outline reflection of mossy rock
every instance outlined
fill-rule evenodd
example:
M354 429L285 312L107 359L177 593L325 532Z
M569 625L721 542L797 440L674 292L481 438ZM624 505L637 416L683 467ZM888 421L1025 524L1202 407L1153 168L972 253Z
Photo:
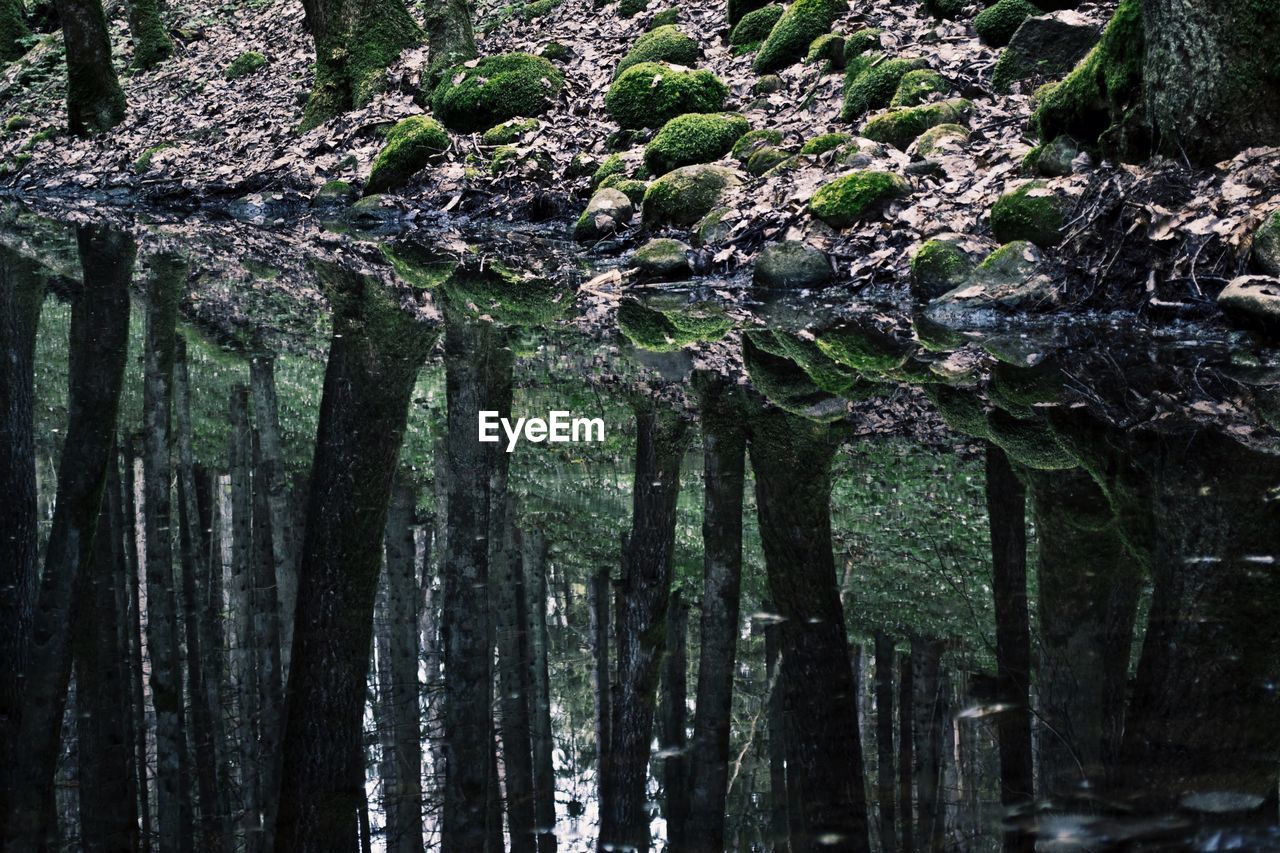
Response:
M777 356L789 359L799 366L820 390L835 394L845 394L859 382L859 376L857 372L834 361L822 352L814 342L791 333L756 330L751 333L755 342L765 351Z
M747 332L743 339L743 358L747 373L755 389L770 402L787 412L822 422L834 422L842 418L847 408L845 400L841 397L824 391L791 359L767 352L755 343L752 332Z
M966 338L961 334L931 319L923 314L913 316L913 331L915 338L925 350L933 352L948 352L958 349L966 343Z
M998 60L992 75L992 86L996 91L1007 92L1017 82L1035 83L1060 79L1070 72L1098 41L1100 31L1087 19L1075 11L1062 11L1051 14L1029 18L1017 30Z
M652 228L668 225L689 226L694 224L713 209L726 188L742 183L733 171L719 166L703 164L683 167L665 175L650 184L643 201L643 215L645 227Z
M694 113L679 116L666 123L644 150L644 162L651 173L661 175L683 166L713 162L729 152L737 141L750 129L744 116L730 113L701 114Z
M889 106L904 76L909 72L928 66L922 58L897 58L873 61L857 72L855 64L850 64L846 79L841 117L846 123L855 121L867 112Z
M451 301L480 317L487 317L501 324L523 326L543 326L558 320L573 305L573 291L554 279L522 275L514 271L501 261L487 259L483 262L469 262L459 267L443 284L443 289Z
M934 239L927 242L916 252L911 261L911 284L913 296L922 303L942 295L959 286L968 278L974 268L974 261L952 240Z
M620 331L637 347L654 352L673 352L694 343L719 340L733 328L732 320L715 306L689 306L667 311L650 308L633 299L622 301L617 314L617 323Z
M944 123L928 129L915 140L915 149L919 156L927 158L943 153L954 145L958 149L968 142L970 135L968 129L961 125L957 124Z
M1256 265L1262 272L1274 276L1280 276L1280 208L1269 216L1255 233L1253 240L1253 258Z
M1062 240L1063 215L1060 202L1044 182L1030 182L1000 198L993 207L991 213L991 225L994 236L1001 243L1028 240L1043 248L1057 245Z
M941 75L930 69L916 69L903 76L889 106L896 107L912 107L921 105L930 99L933 95L946 94L952 90L950 83Z
M914 107L898 108L873 118L864 125L861 131L863 137L892 145L903 150L930 128L946 124L958 124L967 120L973 111L973 103L965 99L951 100Z
M629 224L634 214L634 204L626 194L615 188L602 188L593 196L584 212L576 222L574 230L575 239L581 241L591 241L614 233Z
M784 7L779 4L770 4L748 13L734 26L730 34L730 45L738 52L753 50L766 39L784 12Z
M947 426L958 433L974 438L985 439L989 434L986 411L983 401L977 393L964 391L941 385L925 386L924 393L933 403Z
M450 143L448 134L438 121L425 116L412 116L398 122L387 134L385 144L374 161L365 190L366 194L376 194L401 187L415 174L448 149Z
M1024 21L1041 14L1041 10L1027 0L1000 0L980 13L974 20L973 25L980 39L986 44L997 47L1002 47L1008 44Z
M413 243L399 242L394 244L383 244L379 247L383 255L392 265L397 275L400 279L414 288L432 290L444 284L460 265L457 259L434 251L430 248Z
M753 281L757 286L779 289L810 289L820 287L830 282L833 276L831 265L825 252L798 241L786 241L768 245L760 252L753 273Z
M611 117L624 128L633 129L661 126L677 116L688 113L712 113L721 111L728 95L728 88L711 72L703 70L683 70L659 63L640 63L629 68L613 82L605 98L606 109Z
M848 133L832 133L822 134L807 140L801 148L800 153L806 155L819 155L835 149L849 142L852 138Z
M812 214L834 228L845 228L867 217L887 201L907 195L910 191L910 186L906 180L893 173L874 171L860 171L837 179L821 187L810 200L809 209Z
M1061 399L1063 378L1061 367L1054 359L1048 359L1030 367L1019 367L1002 362L997 363L993 369L989 392L994 402L1014 414L1026 412L1037 405L1056 403Z
M513 53L483 58L474 65L457 65L446 72L432 95L432 110L436 117L448 127L461 132L474 132L488 129L510 118L536 116L544 112L563 86L563 75L548 59L521 53Z
M249 75L265 66L267 62L266 56L257 51L247 51L237 56L224 70L224 77L228 80L232 80Z
M854 369L861 373L883 373L901 368L911 354L911 346L883 332L864 322L848 322L819 333L816 338L816 344L820 351L836 362Z
M675 65L692 66L696 63L700 55L700 49L697 42L672 25L666 25L649 31L640 36L620 62L614 76L617 77L627 69L643 62L667 62Z
M677 280L688 276L690 272L688 260L689 246L677 240L666 238L657 238L648 242L636 250L631 259L631 264L636 268L641 279L663 281Z
M838 16L848 8L847 0L794 0L775 25L762 45L753 64L754 69L759 73L774 71L796 62L804 57L811 43L817 38L830 30Z
M512 144L525 135L533 132L540 128L541 122L535 118L520 118L507 121L493 127L483 133L482 140L483 144L496 146Z
M1059 444L1053 431L1048 424L1038 419L1021 420L997 408L988 414L987 422L990 440L999 446L1015 461L1029 468L1043 471L1066 470L1077 466L1074 456Z

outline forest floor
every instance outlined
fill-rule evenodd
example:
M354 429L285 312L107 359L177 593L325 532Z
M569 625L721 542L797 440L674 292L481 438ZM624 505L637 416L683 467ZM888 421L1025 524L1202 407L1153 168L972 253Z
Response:
M423 112L419 88L428 62L425 49L407 51L388 72L388 89L371 103L300 135L297 129L310 84L313 47L298 0L214 5L213 0L178 1L168 8L176 55L153 70L123 77L130 112L121 126L93 140L76 139L63 133L61 40L51 34L0 75L0 192L22 199L56 198L79 208L124 205L183 211L228 212L269 227L296 223L321 185L335 179L361 186L391 122ZM866 167L909 175L913 192L870 220L837 232L806 212L814 191L847 169L819 156L800 169L745 180L728 195L728 234L695 255L694 271L727 274L749 267L764 243L801 239L828 252L842 280L857 290L877 284L903 293L912 249L938 233L965 233L990 249L990 207L1004 193L1028 179L1021 162L1036 141L1027 134L1032 98L1016 84L1010 94L997 94L989 81L1000 52L979 42L970 20L936 21L915 2L859 0L834 28L838 33L879 26L886 54L924 58L975 106L968 143L945 146L930 169L918 169L919 153L886 146ZM1076 306L1132 309L1180 318L1209 314L1214 293L1245 267L1252 231L1280 201L1280 149L1254 149L1213 169L1197 170L1165 159L1138 166L1077 158L1072 175L1050 179L1050 189L1069 202L1065 240L1053 253ZM609 138L619 130L604 110L604 96L620 58L667 4L657 0L635 17L620 17L615 3L596 8L591 0L565 0L543 15L527 18L511 7L480 6L477 36L481 56L516 51L536 53L553 40L569 47L564 89L519 150L549 157L549 168L492 174L486 166L494 151L476 135L454 134L448 158L422 172L393 199L403 228L451 218L474 222L574 221L591 195L590 175L571 177L574 155L607 156ZM756 98L752 55L735 56L729 47L724 2L677 3L680 29L700 42L702 60L732 91L727 109L744 113L753 129L777 129L791 148L821 133L858 131L839 119L844 73L801 62L781 71L781 90ZM124 10L116 3L109 12L118 67L127 65L131 53ZM268 63L247 76L226 80L225 68L249 49L263 52ZM1107 21L1115 3L1083 2L1076 11L1099 27ZM634 228L597 248L610 252L627 248L646 233ZM634 162L645 139L641 134L627 156Z

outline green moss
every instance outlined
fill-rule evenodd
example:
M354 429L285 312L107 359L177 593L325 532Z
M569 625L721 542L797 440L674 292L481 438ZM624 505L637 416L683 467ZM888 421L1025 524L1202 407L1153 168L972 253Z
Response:
M762 342L761 346L773 354L789 359L799 366L820 390L835 394L844 394L858 382L859 376L856 371L833 360L813 341L783 332L773 332L772 347L767 348ZM758 343L763 339L756 338Z
M815 341L817 348L827 357L860 373L880 373L899 369L911 355L910 346L864 323L846 323L818 334Z
M593 189L603 186L604 181L615 176L626 176L627 166L623 158L617 154L610 154L598 167L592 177L591 183Z
M754 69L759 73L774 71L792 64L803 58L813 40L830 31L837 17L848 8L846 0L794 0L775 25L762 45L753 64Z
M766 39L785 11L783 5L771 4L750 12L743 16L730 33L730 45L740 52L747 49L754 50Z
M520 17L525 20L529 20L547 15L556 8L562 4L565 0L533 0L530 2L526 3L520 11Z
M975 438L985 439L990 436L985 407L980 397L975 393L962 391L943 385L935 385L924 388L924 394L933 402L944 422L949 428L961 434Z
M1098 44L1065 80L1038 93L1038 105L1033 116L1033 125L1042 140L1051 140L1065 134L1082 143L1099 144L1105 148L1122 148L1129 124L1142 122L1140 104L1142 96L1145 40L1139 0L1122 0Z
M973 25L980 39L986 44L998 47L1006 46L1023 22L1029 18L1042 14L1039 8L1026 0L1000 0L980 13L974 20Z
M812 138L805 142L799 153L803 155L818 155L837 148L849 142L852 137L845 133L827 133Z
M631 258L631 265L638 269L641 278L652 280L672 280L687 276L690 270L687 255L689 247L678 240L667 238L658 238L649 241L635 251Z
M648 27L650 31L666 26L675 24L679 21L680 13L678 7L671 7L658 12L650 19Z
M749 126L745 117L730 113L705 114L695 113L679 116L666 123L644 150L644 163L652 174L664 174L682 166L712 162L729 153L737 141L748 132Z
M782 78L778 75L774 74L768 74L760 77L753 85L751 90L753 94L762 96L772 94L781 91L784 85Z
M173 45L160 13L160 6L158 0L133 0L129 5L129 19L132 38L134 46L133 67L140 70L148 70L172 56Z
M926 242L911 259L912 292L922 302L941 295L960 285L972 271L973 263L967 254L952 242L937 239Z
M1254 234L1253 241L1253 257L1258 267L1265 273L1275 276L1280 276L1280 208L1270 214Z
M0 4L0 62L6 63L16 61L26 54L31 36L30 30L26 22L23 3L10 1Z
M317 207L329 207L349 204L358 194L351 184L345 181L336 179L325 182L317 191L312 199L311 204Z
M1057 441L1054 431L1041 420L1021 420L997 408L989 413L987 420L990 440L1006 452L1012 460L1032 469L1045 471L1066 470L1077 467L1076 459Z
M739 182L732 172L721 167L706 165L681 167L659 178L648 187L643 200L643 216L646 227L658 227L665 224L689 226L694 224L714 208L725 188Z
M563 86L563 76L548 59L521 53L512 53L480 59L474 66L458 65L447 71L432 95L432 111L445 126L461 132L474 132L490 128L511 118L534 116L543 113Z
M776 348L772 333L762 330L751 330L743 335L743 358L748 375L755 389L768 400L785 411L805 417L831 422L842 419L846 407L840 397L822 390L799 365L789 358L767 351L758 342L768 340L772 348Z
M438 121L425 116L411 116L395 124L387 135L385 145L374 160L365 191L367 195L380 193L403 186L411 177L448 149L450 142L448 134Z
M647 8L648 4L648 0L620 0L618 7L618 13L620 17L627 18L634 17Z
M905 74L900 82L890 106L895 107L911 107L923 104L936 94L944 95L952 90L950 83L938 73L929 69L916 69Z
M573 56L573 51L567 46L557 41L551 41L543 45L539 51L539 55L548 60L554 62L564 62Z
M665 62L677 65L692 66L698 61L701 52L698 43L673 25L667 25L647 32L640 36L620 62L614 76L619 76L627 69L643 62Z
M612 84L605 98L605 106L610 116L624 128L635 129L650 127L660 127L677 116L688 113L712 113L722 111L729 90L713 73L703 70L681 70L659 63L641 63L628 69Z
M842 112L842 119L847 122L853 122L869 111L886 107L890 104L903 77L909 72L926 67L925 60L918 58L899 58L878 61L871 59L863 70L859 70L857 64L850 64L847 71Z
M31 117L21 114L10 116L5 125L6 132L12 132L29 128L33 123Z
M945 124L955 124L966 120L973 112L973 103L964 99L952 100L927 104L921 106L896 109L872 119L863 126L861 133L863 137L892 145L903 150L930 128Z
M673 352L698 342L719 340L733 328L733 321L715 306L696 306L679 310L665 311L653 310L632 299L627 299L620 304L617 316L618 328L636 347L655 352Z
M135 160L134 167L135 174L143 174L150 170L151 163L155 155L161 151L177 147L173 142L165 141L144 150L140 156Z
M785 150L770 146L764 146L754 150L748 158L745 165L747 172L753 176L758 177L764 175L782 163L790 159L792 155Z
M1060 203L1043 181L1033 181L1001 197L991 209L991 225L993 233L998 241L1004 244L1026 240L1042 247L1056 246L1062 239L1063 216Z
M881 44L882 30L875 28L863 28L846 37L844 45L844 60L846 65L851 61L868 52L880 50Z
M924 6L927 13L935 18L945 20L957 20L962 17L967 5L967 0L924 0Z
M928 129L917 138L917 151L921 157L930 157L940 149L943 140L951 138L963 141L968 141L970 135L968 129L961 125L957 124L944 123Z
M809 210L814 216L835 228L844 228L867 216L884 202L908 194L911 186L902 177L892 173L877 171L860 171L837 179L819 188L810 201Z
M486 131L481 138L484 145L508 145L515 142L525 135L535 131L541 127L541 122L533 117L523 119L512 119L495 126Z
M510 174L530 179L540 179L549 175L554 170L554 162L549 154L544 151L527 149L519 146L511 145L500 147L495 151L491 160L489 170L492 175Z
M1062 397L1063 373L1058 363L1050 358L1031 367L1019 367L999 361L993 369L988 392L993 401L997 401L1008 411L1021 411L1029 413L1032 408L1038 405L1059 403Z
M452 303L479 317L488 317L500 324L537 327L551 324L563 316L573 303L573 291L555 279L523 276L513 271L502 262L488 258L469 258L444 281L443 288Z
M412 287L424 290L433 290L444 284L458 269L459 263L456 258L438 254L417 244L405 242L392 244L383 244L379 247L383 255L392 265L398 278Z
M228 80L234 80L256 72L267 64L267 59L262 53L255 51L246 51L237 56L224 70L223 75Z
M783 134L776 130L770 129L758 129L749 131L740 137L734 145L730 154L736 159L745 162L756 149L767 146L779 146L784 140Z
M812 64L823 63L825 71L844 67L844 37L834 33L826 33L813 40L808 49L805 59L805 64Z

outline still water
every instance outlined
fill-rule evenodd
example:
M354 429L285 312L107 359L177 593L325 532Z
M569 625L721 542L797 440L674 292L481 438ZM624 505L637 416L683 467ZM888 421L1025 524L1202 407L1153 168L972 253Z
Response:
M733 279L641 285L611 262L538 232L365 234L309 226L279 233L242 223L61 221L10 208L0 218L2 620L6 838L42 838L57 849L151 849L616 850L1279 850L1280 524L1280 354L1245 336L1191 329L1150 330L1136 317L1036 324L990 314L930 319L878 292L764 295ZM602 425L602 440L479 441L484 418L549 418L552 412Z

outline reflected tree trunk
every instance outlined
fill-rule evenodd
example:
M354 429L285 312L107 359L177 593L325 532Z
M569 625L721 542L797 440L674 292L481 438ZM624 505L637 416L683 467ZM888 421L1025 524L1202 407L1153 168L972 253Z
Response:
M875 666L875 688L877 739L877 797L879 808L879 830L883 853L891 853L897 848L896 825L894 759L894 711L893 676L895 652L893 639L883 631L876 631L874 644Z
M393 476L417 375L434 338L404 311L377 280L319 261L315 270L334 307L334 327L323 391L300 566L279 798L276 851L351 851L357 839L357 813L363 803L362 728L372 636L372 618Z
M914 717L914 677L912 656L908 653L900 655L899 679L898 735L899 741L898 768L898 785L901 847L902 853L912 853L916 849L915 838L914 783L915 767L913 721Z
M522 538L522 556L528 595L528 616L531 651L531 731L533 758L533 777L538 853L553 853L557 850L555 804L556 782L553 756L555 744L551 718L551 699L549 669L549 641L547 625L547 544L541 529L534 527L527 530Z
M141 577L140 555L138 545L138 499L139 485L136 480L137 436L131 436L127 441L124 462L125 551L129 574L129 611L131 707L131 723L134 729L135 768L142 851L150 851L152 840L150 781L147 744L148 732L144 684Z
M249 391L242 383L232 389L229 414L230 431L229 445L231 537L230 596L234 639L231 655L231 667L237 694L235 739L238 749L241 826L247 853L260 849L262 837L262 813L261 764L258 746L258 725L261 718L259 707L258 670L255 655L255 598L253 560L252 436L249 413Z
M764 627L767 685L768 747L770 782L770 840L775 849L786 850L788 843L789 827L787 792L786 745L784 707L784 691L782 683L780 636L782 628L771 618ZM761 603L765 613L772 614L774 609L768 600Z
M751 419L751 461L755 473L760 532L768 571L770 596L781 622L783 710L785 723L788 801L796 806L788 814L791 849L808 850L821 842L826 850L869 851L868 822L856 694L832 548L830 467L842 437L840 429L773 410L757 412Z
M68 357L67 432L59 466L56 501L32 624L28 666L26 671L4 846L5 851L37 851L58 840L52 805L63 721L72 669L73 627L92 630L99 617L109 619L111 612L95 614L95 587L108 586L113 568L110 562L94 561L94 547L109 464L115 452L116 422L128 344L129 294L135 251L132 237L108 229L84 226L77 233L84 279L73 300ZM93 755L89 760L106 772L111 753ZM104 685L97 679L89 687L97 700ZM107 672L96 672L98 679L107 679Z
M262 474L272 466L263 453L260 434L256 428L252 435L253 455L253 649L253 665L255 670L258 746L261 801L257 807L257 818L261 840L258 845L265 851L273 848L276 800L274 793L278 786L284 685L281 676L281 654L275 549L275 529L269 503L269 487Z
M742 559L742 519L746 439L741 391L726 378L710 373L698 373L694 382L698 391L703 441L704 467L703 543L704 567L699 662L693 738L690 753L690 790L688 844L696 850L719 851L725 849L725 816L728 779L731 714L740 611Z
M671 594L666 625L665 651L662 678L662 698L659 717L658 746L663 759L664 814L667 824L667 849L674 851L689 850L688 817L689 803L686 722L687 687L686 678L687 659L685 651L687 643L688 607L683 601L679 589Z
M621 577L615 587L617 692L611 703L609 750L601 778L601 808L600 849L613 845L630 846L641 852L649 850L650 834L645 798L655 707L673 568L679 474L688 439L687 424L672 411L661 409L650 399L633 400L637 429L632 524L623 541Z
M526 595L522 560L516 531L514 502L507 493L506 476L504 471L493 497L503 503L491 520L492 540L491 563L495 632L498 650L499 726L502 742L503 768L511 853L536 853L531 730L530 725L530 652Z
M595 714L595 742L597 758L597 779L603 796L603 777L609 758L610 733L612 713L611 708L614 688L611 659L611 583L610 570L603 566L591 577L589 590L590 604L590 634L593 659L592 674L592 685Z
M912 638L911 649L913 680L913 727L917 804L917 849L940 853L944 846L945 816L941 795L944 754L944 733L949 724L941 659L945 644L941 641L916 636Z

